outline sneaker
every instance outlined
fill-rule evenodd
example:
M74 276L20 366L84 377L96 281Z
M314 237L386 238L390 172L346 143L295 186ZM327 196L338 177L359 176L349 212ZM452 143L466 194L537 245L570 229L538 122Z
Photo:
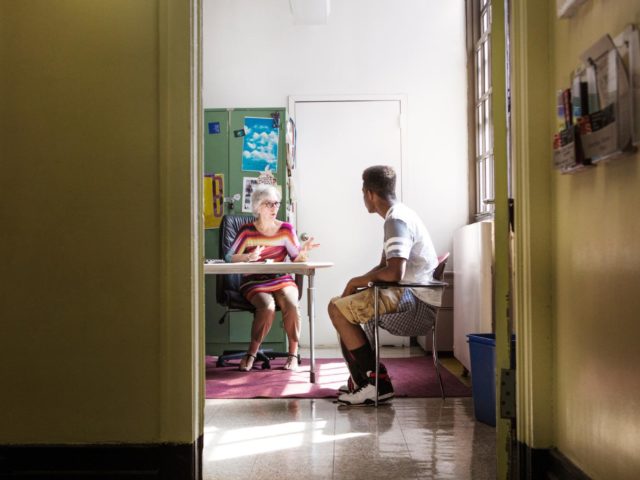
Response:
M358 387L358 386L353 379L354 378L350 376L346 385L340 386L338 390L338 394L354 392ZM387 370L384 364L380 362L379 371L380 379L388 379Z
M378 394L379 402L389 400L394 397L394 390L389 376L386 369L382 370L383 366L379 372L378 383ZM369 371L367 374L370 383L375 386L375 372Z
M339 387L338 392L339 394L346 393L350 393L357 389L357 386L353 380L354 379L350 376L348 379L347 384L343 385Z
M375 386L369 383L370 384L365 385L350 393L344 393L338 396L337 403L353 406L360 406L375 405Z
M375 372L368 372L369 383L363 386L358 388L353 392L341 394L338 398L338 402L344 404L354 406L358 406L375 405L375 387L374 383L375 379ZM381 375L379 379L378 389L379 387L378 404L392 399L394 396L394 391L390 381L387 377L383 379Z

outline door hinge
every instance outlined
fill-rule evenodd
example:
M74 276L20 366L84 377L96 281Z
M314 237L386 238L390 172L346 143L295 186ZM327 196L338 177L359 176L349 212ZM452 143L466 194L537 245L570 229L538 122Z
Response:
M511 232L515 232L515 201L513 198L509 198L508 201L508 218L510 229Z
M515 379L515 369L501 369L501 375L500 382L501 380L500 397L500 414L501 418L512 419L516 417L516 402Z

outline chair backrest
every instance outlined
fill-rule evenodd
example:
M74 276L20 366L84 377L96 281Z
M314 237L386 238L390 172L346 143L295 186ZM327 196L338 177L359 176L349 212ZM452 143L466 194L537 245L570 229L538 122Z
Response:
M218 251L219 258L224 258L236 239L238 232L242 226L255 220L254 216L248 215L224 215L222 219L220 227L219 252ZM226 275L219 275L217 279L216 290L216 296L217 302L223 305L228 305L230 292L237 292L238 297L239 294L242 275L238 274L230 274Z
M438 257L438 264L433 273L433 278L436 280L442 281L444 277L444 272L446 264L450 254L449 252L446 252Z

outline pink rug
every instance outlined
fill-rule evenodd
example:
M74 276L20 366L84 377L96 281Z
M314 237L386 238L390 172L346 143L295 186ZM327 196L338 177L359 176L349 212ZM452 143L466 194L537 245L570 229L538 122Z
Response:
M281 369L285 359L276 359L271 361L272 368L265 370L255 368L250 372L240 372L236 366L216 367L216 357L206 357L206 399L288 398L334 398L339 387L346 383L349 373L342 359L316 359L316 384L309 383L309 359L304 357L299 371L294 372L286 371ZM440 397L440 391L433 362L430 356L405 358L385 358L383 362L387 368L394 386L396 397ZM471 389L463 384L445 368L440 367L446 397L460 397L471 396Z

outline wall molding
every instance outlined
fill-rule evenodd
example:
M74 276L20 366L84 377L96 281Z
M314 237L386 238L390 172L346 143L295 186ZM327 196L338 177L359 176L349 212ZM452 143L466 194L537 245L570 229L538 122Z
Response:
M592 479L555 448L551 449L537 449L528 447L525 443L518 442L516 450L518 458L518 471L515 477L521 480L538 479L588 480Z

